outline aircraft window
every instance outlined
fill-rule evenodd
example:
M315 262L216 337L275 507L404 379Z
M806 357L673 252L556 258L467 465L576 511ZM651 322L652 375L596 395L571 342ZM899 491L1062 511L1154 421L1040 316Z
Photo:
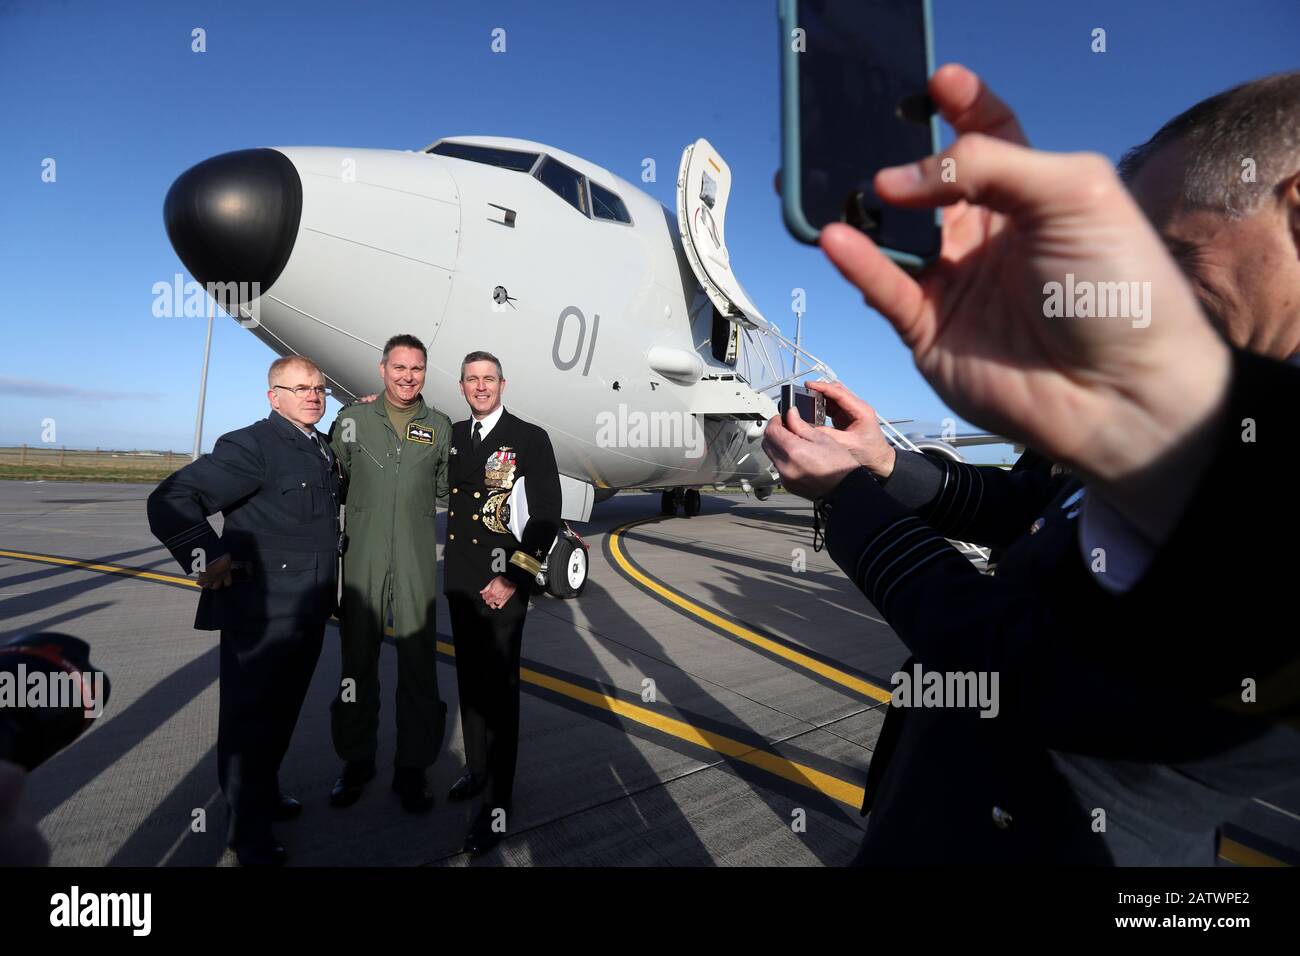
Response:
M592 200L593 214L596 218L631 224L631 218L625 205L619 196L591 181L590 186Z
M471 144L451 142L446 142L435 145L427 151L432 154L448 156L522 172L529 172L538 158L538 154Z
M588 215L586 197L585 178L578 172L548 156L534 175L546 186L584 215Z

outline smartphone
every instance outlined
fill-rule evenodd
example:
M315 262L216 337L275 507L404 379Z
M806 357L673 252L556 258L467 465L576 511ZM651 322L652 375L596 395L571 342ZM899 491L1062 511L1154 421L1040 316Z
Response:
M843 221L863 231L891 259L913 272L922 269L938 255L941 240L939 210L913 210L887 205L877 197L871 182L881 168L912 162L939 152L938 121L926 91L933 66L930 0L780 0L782 59L782 155L781 186L784 218L789 231L799 240L815 244L824 225Z
M788 384L781 387L779 411L783 419L789 407L795 407L800 417L806 422L815 426L824 425L826 421L825 404L825 397L822 393L813 391L803 386Z

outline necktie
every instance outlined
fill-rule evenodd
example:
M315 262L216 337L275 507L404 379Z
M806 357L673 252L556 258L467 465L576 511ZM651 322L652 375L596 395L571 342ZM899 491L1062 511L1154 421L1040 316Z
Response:
M481 437L482 421L476 421L474 427L472 439L472 448L477 452L481 444L482 439Z

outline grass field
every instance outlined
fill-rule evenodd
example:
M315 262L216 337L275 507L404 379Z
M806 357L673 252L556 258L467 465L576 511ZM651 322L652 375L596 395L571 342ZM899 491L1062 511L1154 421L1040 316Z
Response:
M170 452L69 449L48 446L0 447L0 479L155 483L191 460L188 453Z

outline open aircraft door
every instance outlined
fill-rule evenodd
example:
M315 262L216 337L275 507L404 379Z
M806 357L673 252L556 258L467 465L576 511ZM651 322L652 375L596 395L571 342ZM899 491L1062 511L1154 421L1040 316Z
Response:
M732 271L730 256L725 243L725 217L732 180L730 169L717 151L706 139L701 138L684 150L679 170L676 195L679 233L686 256L699 283L722 316L744 328L766 331L769 326Z

